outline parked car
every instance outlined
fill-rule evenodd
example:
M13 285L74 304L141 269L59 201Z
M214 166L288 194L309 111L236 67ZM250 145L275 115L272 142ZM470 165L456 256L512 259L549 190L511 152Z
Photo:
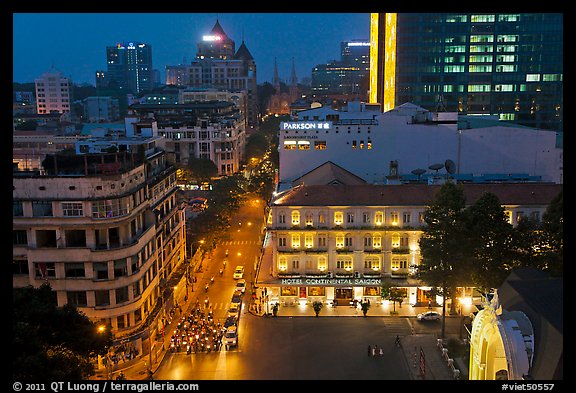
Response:
M439 320L442 316L441 314L435 311L429 311L427 312L418 314L416 318L420 321L435 321Z
M237 283L236 284L236 290L238 290L244 293L246 288L246 280L244 279L239 279Z
M232 303L229 308L227 316L229 317L232 316L238 317L239 316L241 304L239 303Z
M242 304L242 299L241 295L235 292L231 299L231 304L236 304L240 305L241 302Z
M237 326L238 318L237 314L236 316L230 316L226 318L224 325L224 329L226 329L231 326Z
M223 337L223 343L228 351L229 347L236 346L238 345L238 331L237 326L232 326L228 327Z
M240 265L237 265L235 269L233 274L233 278L236 279L242 279L244 275L244 267Z

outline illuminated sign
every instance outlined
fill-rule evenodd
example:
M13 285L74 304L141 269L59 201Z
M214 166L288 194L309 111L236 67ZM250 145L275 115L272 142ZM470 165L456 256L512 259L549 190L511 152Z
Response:
M349 41L348 46L369 46L372 44L369 42L350 42Z
M283 285L312 285L316 286L333 285L337 286L341 285L348 286L381 286L383 281L379 278L282 278L280 284Z
M328 130L332 128L332 121L308 121L306 122L281 122L280 126L280 130Z
M130 42L127 47L129 49L135 49L135 47L133 43L131 42Z
M203 38L204 41L220 41L222 38L220 36L216 35L204 35Z

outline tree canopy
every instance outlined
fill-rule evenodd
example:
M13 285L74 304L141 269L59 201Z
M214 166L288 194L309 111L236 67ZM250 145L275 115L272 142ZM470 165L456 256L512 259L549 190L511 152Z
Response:
M27 381L40 379L51 380L76 380L85 379L94 374L93 362L97 355L104 355L113 340L109 329L99 333L96 325L74 307L68 304L62 307L57 307L54 293L47 282L38 288L28 287L13 290L13 349L12 354L13 380Z

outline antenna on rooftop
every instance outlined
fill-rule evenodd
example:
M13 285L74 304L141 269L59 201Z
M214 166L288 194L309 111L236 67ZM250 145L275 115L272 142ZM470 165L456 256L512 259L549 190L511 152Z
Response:
M417 176L417 181L420 182L421 175L425 173L427 171L424 169L419 168L411 171L411 173Z

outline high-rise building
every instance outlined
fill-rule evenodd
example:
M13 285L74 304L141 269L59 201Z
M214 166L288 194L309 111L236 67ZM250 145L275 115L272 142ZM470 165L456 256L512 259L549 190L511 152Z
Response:
M371 47L370 102L381 104L383 113L408 101L430 110L446 110L472 115L496 115L501 120L543 129L562 131L563 107L563 15L558 13L372 13L371 18Z
M35 80L37 114L49 114L54 112L61 113L70 113L70 105L72 101L72 80L64 75L59 71L53 68L43 74Z
M314 93L322 95L333 95L337 94L350 95L363 99L367 99L366 94L367 84L364 80L369 77L370 69L369 57L370 51L370 41L357 39L341 42L341 59L332 61L326 64L319 64L312 69L312 77L311 88Z
M217 20L209 35L204 35L202 40L198 45L198 52L196 58L192 63L173 66L166 66L166 84L195 88L214 88L236 92L245 91L247 98L247 116L248 124L252 129L258 125L258 112L256 64L243 39L239 48L235 52L235 43L225 33Z
M148 44L133 42L126 44L119 43L115 46L109 46L106 48L107 64L107 72L105 75L106 83L111 87L116 87L126 90L135 94L142 92L152 90L154 79L152 61L152 47Z

